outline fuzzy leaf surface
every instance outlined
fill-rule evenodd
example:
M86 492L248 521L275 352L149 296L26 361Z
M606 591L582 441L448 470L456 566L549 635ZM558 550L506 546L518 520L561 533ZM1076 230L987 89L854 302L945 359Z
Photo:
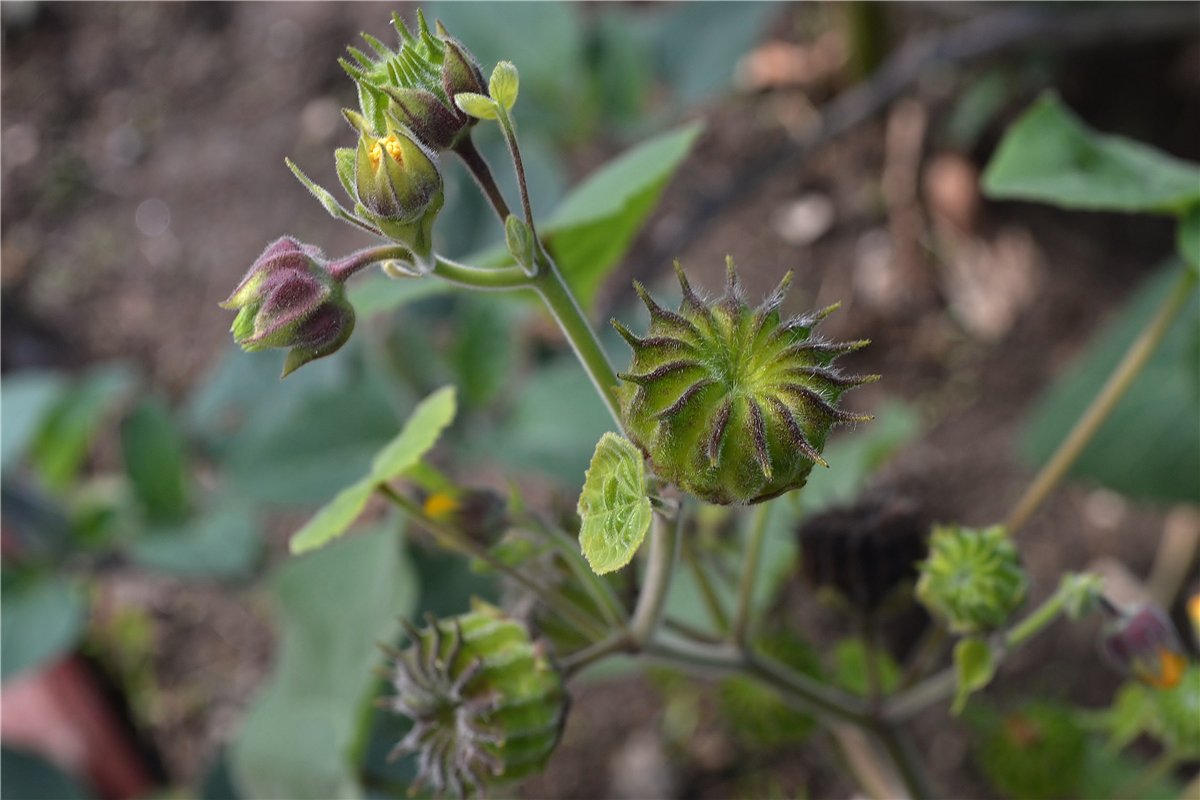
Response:
M642 454L629 440L607 431L597 444L578 502L577 510L581 518L580 543L584 555L595 574L605 574L627 566L641 544L651 521L652 509L644 488L645 472Z

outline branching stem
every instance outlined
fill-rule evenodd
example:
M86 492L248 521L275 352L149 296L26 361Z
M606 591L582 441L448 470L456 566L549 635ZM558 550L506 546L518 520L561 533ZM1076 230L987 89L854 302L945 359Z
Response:
M659 625L677 558L682 514L678 513L669 518L661 513L655 513L650 542L646 574L629 627L630 642L638 648L651 640Z
M753 605L753 594L771 509L772 502L763 502L756 509L748 536L746 551L739 587L737 606L731 631L734 642L740 646L745 646L749 638L751 613Z
M489 201L502 223L510 214L508 206L492 174L489 166L476 147L469 133L461 138L452 149L463 162Z

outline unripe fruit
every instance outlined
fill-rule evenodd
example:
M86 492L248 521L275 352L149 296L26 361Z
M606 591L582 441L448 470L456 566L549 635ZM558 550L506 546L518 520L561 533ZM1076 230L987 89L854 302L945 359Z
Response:
M830 366L836 356L862 348L867 342L834 343L813 336L813 330L836 306L808 315L783 320L778 310L791 279L790 271L770 296L755 309L748 308L732 259L728 259L725 296L707 304L692 289L677 262L676 270L684 295L678 313L660 307L638 282L634 287L652 315L647 336L638 338L616 320L613 325L634 350L630 372L620 374L623 419L627 435L651 459L656 475L707 501L719 504L754 504L803 486L814 463L828 466L821 456L828 432L834 424L869 420L836 407L844 391L874 380L877 376L845 376Z
M929 543L929 557L919 565L921 573L916 590L917 597L933 615L942 620L954 633L967 634L990 631L1001 627L1027 596L1028 582L1015 547L1000 525L977 531L958 527L935 527Z
M418 785L428 784L437 795L452 794L460 797L484 794L489 787L524 777L541 769L559 740L567 702L560 673L547 657L541 642L532 642L525 628L491 605L479 602L473 611L447 620L433 621L423 631L409 630L411 645L395 655L391 676L396 694L385 701L387 707L414 720L412 730L393 748L392 757L411 752L418 753Z

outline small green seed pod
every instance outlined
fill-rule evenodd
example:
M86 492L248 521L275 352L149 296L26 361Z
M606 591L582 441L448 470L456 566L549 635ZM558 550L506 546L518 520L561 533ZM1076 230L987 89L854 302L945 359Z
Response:
M526 629L489 604L478 602L472 612L447 620L433 621L421 632L409 627L410 647L394 655L391 677L396 694L386 700L386 707L413 720L412 730L392 749L392 758L407 753L418 753L418 786L427 784L439 796L450 794L460 797L485 794L488 788L524 777L541 769L558 742L568 703L560 674L547 655L541 642L532 642Z
M777 288L757 309L748 308L732 259L728 259L725 296L707 304L692 289L678 263L674 266L684 294L678 313L663 308L654 301L639 282L634 286L652 316L646 337L637 337L615 319L612 324L634 350L630 371L620 374L622 407L626 433L651 460L656 474L688 492L715 504L752 504L803 486L814 463L827 465L820 455L832 425L869 419L836 407L843 392L878 378L874 376L846 376L830 366L836 356L862 348L868 342L832 343L813 336L814 327L837 306L813 314L782 320L779 309L792 276L789 271Z
M994 526L980 531L952 526L935 527L930 538L928 558L921 563L916 593L918 598L934 616L940 619L955 633L968 634L993 630L1002 626L1026 597L1028 582L1016 549L1001 526Z

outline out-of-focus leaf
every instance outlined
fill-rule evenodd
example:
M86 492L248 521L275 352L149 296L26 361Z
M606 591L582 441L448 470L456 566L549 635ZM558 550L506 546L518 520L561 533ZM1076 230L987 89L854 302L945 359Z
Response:
M0 752L0 796L25 800L88 800L92 795L74 780L51 763L36 755L5 747Z
M260 555L262 543L260 529L252 513L242 507L217 503L215 511L177 527L154 530L139 537L130 546L131 556L139 563L153 569L189 577L236 578L249 575Z
M87 455L92 442L106 416L132 385L132 376L126 368L119 366L99 368L88 374L61 397L45 419L32 445L32 459L46 485L56 491L65 488L75 476Z
M417 279L394 279L382 274L372 276L367 276L351 285L348 295L358 317L364 319L385 311L392 311L405 305L450 292L454 289L452 284L433 277L428 277Z
M583 553L595 574L603 574L617 570L628 564L640 546L651 521L652 509L645 487L644 457L631 441L607 431L598 442L579 497L577 510L582 520L579 537Z
M605 431L615 430L615 424L586 375L574 359L564 359L540 368L520 385L514 401L512 414L497 431L483 439L470 443L478 454L515 468L539 472L573 488L581 485L594 445Z
M398 634L398 616L410 614L417 590L416 576L402 556L400 535L390 528L345 539L314 554L286 562L272 581L272 595L280 616L281 640L275 668L264 690L254 701L231 750L232 767L241 794L246 797L349 798L362 796L353 762L361 715L374 680L371 670L380 658L378 643L392 640Z
M0 386L0 470L9 471L22 456L37 432L41 422L62 391L65 381L65 377L57 373L40 371L29 371L6 374Z
M682 3L669 5L667 13L657 20L653 52L666 81L684 105L696 103L711 95L727 92L731 85L737 63L755 44L771 15L779 12L780 7L772 3L709 2L705 3Z
M977 761L984 772L1006 796L1031 800L1051 800L1055 798L1091 796L1080 793L1080 781L1088 744L1086 733L1076 720L1072 710L1052 703L1038 701L1006 714L978 714L972 722L978 731Z
M22 672L36 668L58 657L73 647L81 634L86 619L86 602L78 586L68 580L49 576L4 576L0 606L0 680L7 681Z
M515 327L517 316L522 310L520 306L492 302L494 298L468 295L460 308L456 328L457 338L451 353L451 360L457 372L456 382L460 389L464 406L475 407L484 406L501 389L512 374L516 353Z
M692 123L644 142L621 155L590 176L565 199L545 227L545 238L567 281L584 307L589 308L604 279L625 253L648 215L652 211L668 181L686 157L702 130L700 123Z
M1133 496L1166 503L1200 501L1200 293L1196 291L1136 380L1072 467L1072 475ZM1022 439L1024 454L1035 463L1045 462L1099 390L1132 341L1179 278L1180 265L1172 264L1146 282L1116 317L1101 330L1077 361L1050 387L1029 418Z
M1076 209L1179 214L1200 202L1200 166L1178 159L1151 147L1119 136L1100 134L1088 128L1063 105L1055 93L1046 93L1010 128L984 173L982 184L985 193L992 198L1033 200Z
M839 641L834 647L833 656L834 667L830 670L839 685L848 691L863 696L868 695L870 683L867 658L867 652L862 640L857 638L848 638ZM899 682L901 675L899 667L887 652L877 648L874 654L879 674L880 688L885 693L891 692Z
M171 524L179 522L186 516L188 509L186 466L183 439L164 403L157 397L142 402L122 424L121 441L125 470L149 522L153 524Z
M954 649L954 663L957 682L956 693L951 712L956 715L961 713L970 695L986 687L994 676L996 667L992 651L985 640L974 637L967 637L958 641Z
M1181 256L1193 270L1200 271L1200 204L1197 204L1181 217L1177 230L1178 250Z
M297 554L318 548L344 533L357 517L376 486L399 477L416 464L433 446L441 434L453 419L456 411L455 391L453 387L445 387L430 395L416 407L398 435L375 455L368 476L344 489L309 520L290 540L291 553Z

